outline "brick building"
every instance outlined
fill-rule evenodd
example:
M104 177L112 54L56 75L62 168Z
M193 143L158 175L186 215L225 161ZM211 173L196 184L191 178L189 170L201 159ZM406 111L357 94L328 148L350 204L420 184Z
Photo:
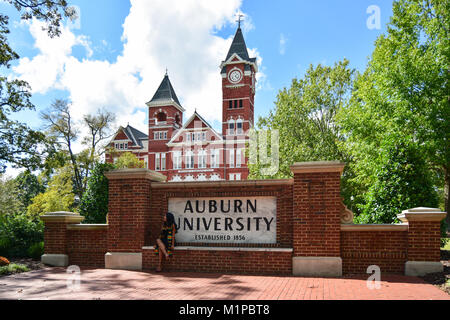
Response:
M153 97L147 104L149 112L149 126L147 135L130 126L120 128L110 144L112 151L106 152L106 162L112 162L123 152L132 152L145 162L147 168L161 173L167 177L168 181L246 180L249 174L245 149L248 138L248 131L254 124L254 101L257 67L256 58L250 58L240 26L239 26L225 60L220 65L222 81L222 133L218 132L196 111L183 125L183 115L185 110L180 104L167 72Z

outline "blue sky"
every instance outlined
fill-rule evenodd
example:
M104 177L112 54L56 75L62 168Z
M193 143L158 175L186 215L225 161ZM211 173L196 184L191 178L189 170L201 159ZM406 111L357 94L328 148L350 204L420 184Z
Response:
M199 1L173 0L130 1L122 0L68 0L80 9L80 19L66 27L60 40L50 40L41 31L38 23L19 23L19 16L10 5L0 1L0 10L10 15L11 33L9 40L22 59L14 62L9 74L29 81L33 89L33 101L39 111L49 106L54 98L70 98L76 118L106 107L117 114L117 126L130 124L143 130L146 126L147 109L144 103L151 99L167 68L173 85L186 111L184 119L188 119L195 108L216 128L220 128L221 102L219 64L225 57L236 28L236 11L242 12L246 16L243 25L245 39L248 47L261 60L259 86L256 94L255 117L267 115L273 107L279 90L290 85L293 77L302 77L309 64L331 64L344 58L349 59L352 67L362 71L373 49L376 38L386 30L386 25L392 13L392 0L322 0L314 1L282 0L278 1L256 0ZM374 5L380 9L381 29L367 28L368 7ZM18 118L36 129L42 125L36 111L21 112Z

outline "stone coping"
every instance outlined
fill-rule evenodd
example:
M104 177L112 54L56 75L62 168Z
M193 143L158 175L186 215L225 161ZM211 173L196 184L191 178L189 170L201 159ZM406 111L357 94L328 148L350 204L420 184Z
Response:
M107 230L108 228L108 224L70 224L66 226L67 230Z
M408 226L407 222L402 224L353 224L355 225L350 224L346 225L346 224L341 225L341 231L408 231Z
M144 168L137 168L135 169L121 169L109 171L104 174L108 180L127 179L147 179L153 181L163 182L167 180L167 177L160 173Z
M293 164L290 168L293 173L318 173L337 172L342 173L344 169L346 164L342 162L338 161L316 161L314 162L305 162L297 163Z
M59 222L77 224L84 220L86 218L78 213L59 211L61 212L53 212L45 213L44 215L40 216L40 219L45 222L43 223L52 222Z
M208 247L186 246L176 246L175 249L177 251L229 251L236 251L259 252L293 252L293 248L260 248L254 247L256 248L248 247ZM154 246L145 246L141 248L144 250L154 250Z
M167 188L180 188L189 189L197 187L236 187L243 186L247 187L264 186L293 185L294 181L293 179L268 179L266 180L251 180L229 181L203 181L181 182L167 182L169 183L154 182L151 184L152 188L160 188L158 189Z
M435 208L419 207L402 211L402 213L396 216L403 222L414 221L431 221L440 222L446 217L447 213L440 210L441 209Z

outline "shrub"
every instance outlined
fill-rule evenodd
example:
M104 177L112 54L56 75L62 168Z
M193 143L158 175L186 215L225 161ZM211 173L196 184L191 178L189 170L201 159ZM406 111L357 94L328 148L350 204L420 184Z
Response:
M5 275L17 273L26 272L30 270L27 266L19 264L14 264L10 264L9 265L0 267L0 275Z
M44 226L42 221L35 219L30 219L30 217L25 214L17 214L13 215L8 215L0 220L0 254L4 256L13 257L28 257L28 250L32 245L43 241L44 235L43 237Z
M30 246L28 250L28 257L32 258L35 260L39 260L44 253L44 242L38 242L40 243L36 243Z
M9 260L5 258L0 256L0 266L5 266L10 264Z

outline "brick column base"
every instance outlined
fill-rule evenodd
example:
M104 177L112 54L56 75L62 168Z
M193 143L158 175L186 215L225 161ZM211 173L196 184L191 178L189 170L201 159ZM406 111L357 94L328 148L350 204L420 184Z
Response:
M429 273L442 272L444 267L440 261L440 222L446 217L446 213L434 208L427 208L421 207L403 211L398 217L401 220L408 223L408 248L407 261L405 265L405 275L412 276L422 276Z

